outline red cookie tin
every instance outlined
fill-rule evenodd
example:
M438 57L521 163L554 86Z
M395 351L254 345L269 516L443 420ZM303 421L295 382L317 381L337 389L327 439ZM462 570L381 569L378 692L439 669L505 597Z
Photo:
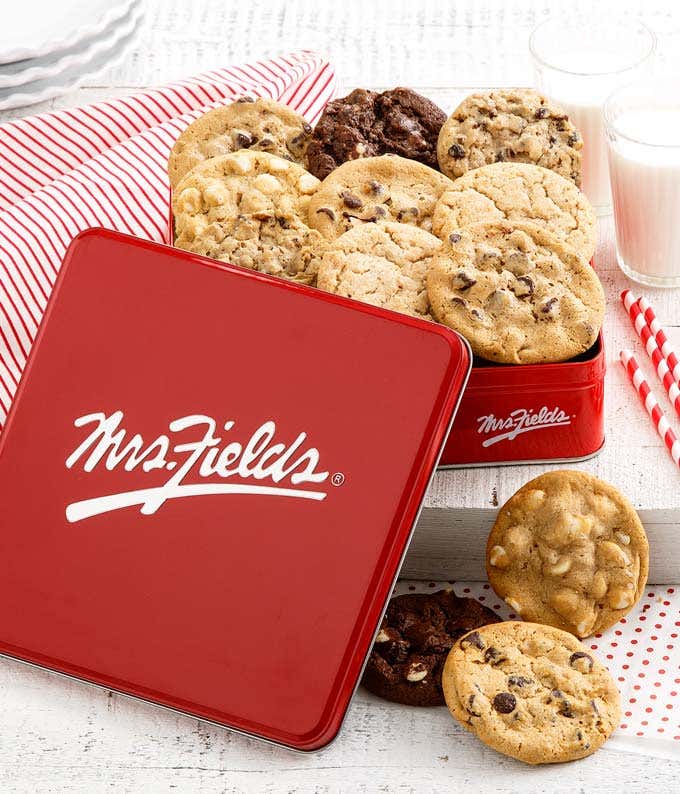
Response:
M603 340L601 333L592 349L578 358L564 363L506 366L475 362L459 408L453 428L440 460L441 466L468 466L510 464L546 461L570 461L581 460L597 454L604 444L604 390L605 360Z
M116 233L93 229L76 237L66 255L0 442L0 653L297 749L320 749L336 736L361 673L470 369L468 343L444 327Z

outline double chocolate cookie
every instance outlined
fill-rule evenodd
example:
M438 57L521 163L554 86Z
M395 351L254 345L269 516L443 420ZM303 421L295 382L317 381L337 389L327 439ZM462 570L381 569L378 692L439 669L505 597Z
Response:
M421 162L437 169L437 142L440 130L446 119L445 113L428 99L407 88L396 88L382 93L357 89L347 96L328 103L315 129L306 154L307 168L321 180L341 164L349 160L392 153Z
M389 604L365 671L362 683L371 692L390 701L415 706L436 706L445 704L441 683L442 671L447 655L457 639L470 630L502 620L494 612L473 599L457 597L451 589L423 594L407 594L394 597Z

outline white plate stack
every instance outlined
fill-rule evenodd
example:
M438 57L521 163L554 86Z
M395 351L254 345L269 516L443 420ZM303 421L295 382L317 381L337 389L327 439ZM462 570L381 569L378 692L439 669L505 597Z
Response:
M4 7L0 29L0 110L29 105L58 96L80 85L83 81L117 65L129 51L140 27L143 15L143 0L20 0Z

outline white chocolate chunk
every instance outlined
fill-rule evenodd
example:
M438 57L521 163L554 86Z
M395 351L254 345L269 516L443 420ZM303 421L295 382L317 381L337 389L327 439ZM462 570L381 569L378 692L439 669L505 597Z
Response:
M489 556L489 561L491 566L501 568L507 568L510 564L510 560L504 547L497 545L491 548Z

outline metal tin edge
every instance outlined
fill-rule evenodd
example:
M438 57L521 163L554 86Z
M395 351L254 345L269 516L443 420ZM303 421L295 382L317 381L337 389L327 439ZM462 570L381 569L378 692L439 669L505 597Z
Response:
M398 580L419 519L423 509L426 496L433 479L439 468L439 463L445 447L464 394L472 369L472 351L469 342L460 334L454 331L467 350L470 357L467 372L464 379L449 422L447 430L443 437L431 472L418 507L393 578L390 584L389 594L373 632L373 638L363 662L355 685L335 734L327 744L314 750L301 750L284 745L279 745L303 754L319 753L332 745L339 735L343 727L354 698L359 687L375 641L376 636L390 601L395 584Z
M586 461L597 457L603 450L606 444L606 438L597 450L583 456L566 458L554 458L538 459L518 460L496 461L485 463L472 463L446 464L436 467L440 471L477 468L491 468L499 466L523 466L547 464L572 463Z

